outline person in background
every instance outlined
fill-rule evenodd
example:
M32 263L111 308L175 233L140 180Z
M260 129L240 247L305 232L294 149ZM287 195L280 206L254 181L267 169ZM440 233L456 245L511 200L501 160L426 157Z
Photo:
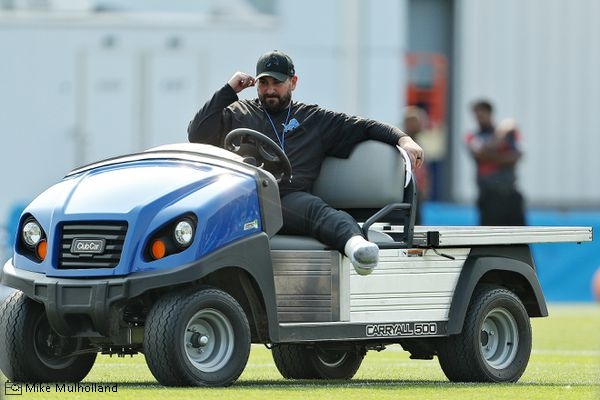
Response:
M415 106L407 106L404 112L403 131L421 146L421 136L427 124L427 113L422 109ZM416 211L415 224L420 225L422 224L422 202L428 198L429 188L429 179L427 167L424 163L421 167L416 169L414 173L417 185L417 207Z
M292 59L282 52L275 50L264 54L258 59L255 77L243 72L236 72L197 113L188 126L188 137L191 142L205 143L222 146L225 135L235 128L249 128L265 134L281 147L290 160L294 177L289 181L282 181L279 186L283 217L282 233L304 235L309 235L348 256L357 272L362 275L370 274L378 262L379 247L365 238L358 224L348 213L333 208L311 193L313 182L317 178L322 162L326 156L346 158L358 143L372 139L403 148L408 154L414 167L419 167L423 160L423 149L397 127L372 120L330 111L313 105L292 101L292 94L299 80ZM258 98L251 100L240 100L237 93L256 85Z
M519 145L521 136L514 120L506 119L496 126L493 117L493 106L488 100L478 100L472 104L472 111L478 125L477 130L466 137L466 144L476 164L477 184L479 193L477 203L481 225L508 226L526 225L524 199L517 187L516 167L523 154Z

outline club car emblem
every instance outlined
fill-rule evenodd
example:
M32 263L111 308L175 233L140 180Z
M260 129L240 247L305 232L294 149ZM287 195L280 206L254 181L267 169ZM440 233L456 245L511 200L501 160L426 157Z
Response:
M73 239L71 247L71 253L78 254L103 254L105 247L105 239Z

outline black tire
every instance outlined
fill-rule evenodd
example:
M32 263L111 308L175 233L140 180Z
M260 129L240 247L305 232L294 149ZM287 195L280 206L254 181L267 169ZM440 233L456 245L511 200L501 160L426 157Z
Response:
M280 344L272 347L272 355L275 365L282 376L287 379L317 379L318 375L310 360L309 351L306 345L290 344Z
M85 378L94 364L97 354L91 347L88 340L81 338L71 338L59 336L50 326L42 305L32 300L19 291L14 291L0 304L0 367L8 379L15 382L79 382ZM68 355L87 350L91 352L70 356Z
M352 378L358 370L367 351L362 347L350 350L330 348L323 346L317 346L313 348L313 355L311 359L312 364L321 379L342 379L347 380Z
M283 377L287 379L334 379L347 380L352 378L358 370L364 358L366 351L364 347L359 347L351 349L338 349L323 345L280 344L272 349L272 354L277 368Z
M203 289L199 291L188 291L181 293L171 293L159 299L151 310L146 321L144 337L144 351L148 367L158 382L166 386L229 386L239 377L246 365L249 356L251 339L248 321L241 307L234 298L221 290L213 289Z
M527 312L519 298L511 291L497 287L484 286L476 291L469 305L462 333L450 336L442 340L438 349L438 357L440 365L448 379L455 382L515 382L521 377L527 366L531 352L532 338L530 321Z

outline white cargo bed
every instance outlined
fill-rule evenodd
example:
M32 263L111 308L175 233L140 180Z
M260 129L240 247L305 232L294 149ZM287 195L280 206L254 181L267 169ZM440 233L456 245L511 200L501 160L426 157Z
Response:
M413 243L418 246L435 247L444 247L488 245L499 245L566 242L588 242L593 240L592 227L545 226L450 226L415 226Z

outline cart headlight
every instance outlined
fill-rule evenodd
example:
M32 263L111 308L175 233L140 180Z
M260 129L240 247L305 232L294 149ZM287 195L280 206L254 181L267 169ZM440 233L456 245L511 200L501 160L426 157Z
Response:
M194 235L194 227L193 222L187 219L179 221L175 226L174 231L174 236L176 243L182 247L188 247L192 242Z
M189 213L180 216L172 220L164 225L150 236L145 251L145 256L146 260L151 261L161 259L170 255L182 252L191 246L194 240L198 222L194 214Z
M35 221L32 220L25 223L22 229L22 236L25 243L27 245L30 247L35 247L41 240L43 236L42 229L39 224Z
M35 262L43 261L46 257L48 248L47 236L40 224L33 216L29 215L25 217L20 229L20 239L17 240L17 251L21 254Z

